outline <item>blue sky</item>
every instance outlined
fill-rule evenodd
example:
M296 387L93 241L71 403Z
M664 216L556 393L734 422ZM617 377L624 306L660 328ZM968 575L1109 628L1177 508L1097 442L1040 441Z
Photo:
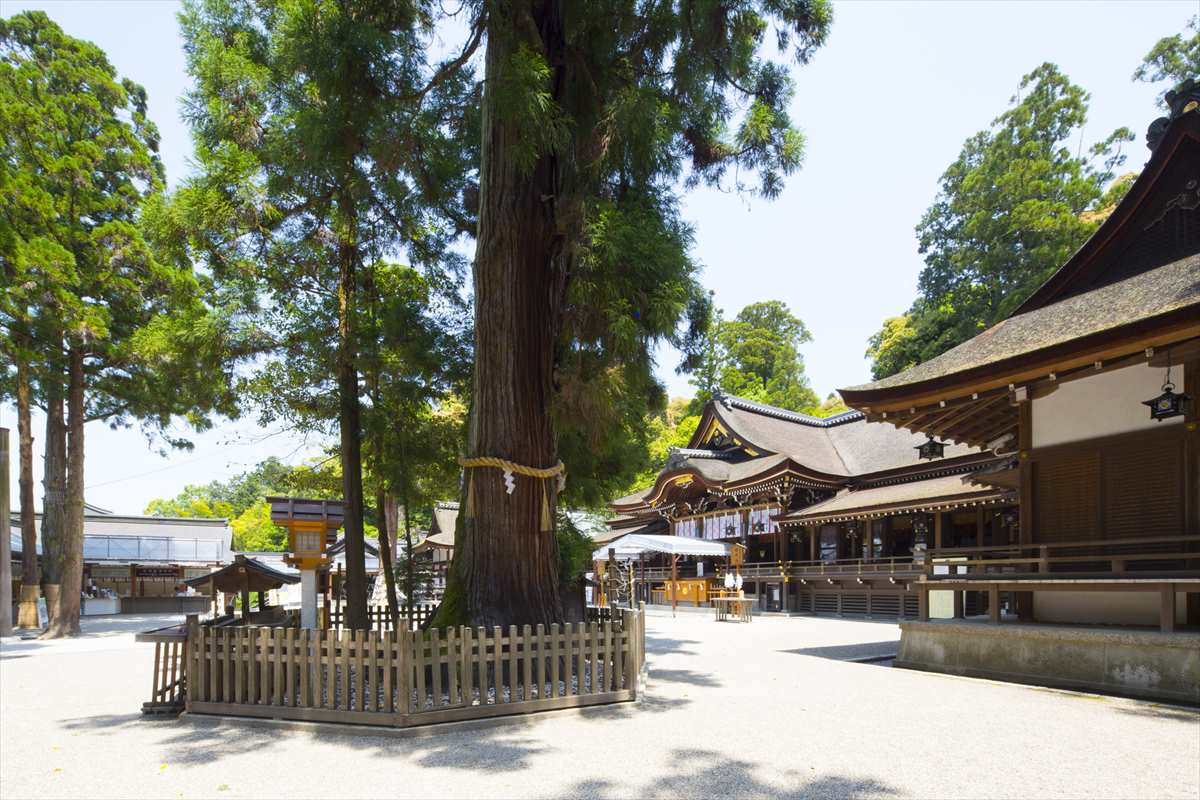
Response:
M1139 137L1129 149L1128 169L1138 170L1147 156L1141 135L1157 113L1153 99L1159 87L1130 82L1131 73L1157 39L1182 31L1197 2L837 2L831 38L810 65L793 69L797 92L791 112L808 137L805 163L778 199L769 203L707 188L685 198L684 215L696 228L695 256L704 264L703 281L729 317L750 302L781 298L806 322L815 340L803 351L812 385L821 395L869 379L865 342L886 317L903 312L912 301L921 261L912 229L935 195L939 177L967 137L982 129L1004 109L1024 73L1050 60L1093 95L1084 146L1125 124ZM182 486L237 474L272 454L294 461L315 453L320 443L243 422L223 424L198 438L196 450L161 458L136 430L111 431L99 425L89 426L86 475L88 502L124 512L140 512L153 497L174 495ZM172 184L189 172L190 138L178 115L178 100L188 85L175 15L179 5L169 0L44 2L3 1L0 12L6 16L28 8L43 9L71 35L94 41L106 51L119 73L147 87L150 115L162 132L162 155ZM673 354L660 351L660 375L674 396L691 394L685 377L675 376ZM0 425L15 428L14 410L0 407Z

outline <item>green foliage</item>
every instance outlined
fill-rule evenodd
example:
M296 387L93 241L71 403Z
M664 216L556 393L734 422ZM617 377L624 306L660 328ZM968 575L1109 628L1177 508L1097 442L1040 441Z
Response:
M939 193L916 229L925 265L919 276L919 297L905 316L888 319L881 330L872 336L867 354L873 361L872 373L877 379L929 359L968 339L1007 316L1057 269L1095 230L1125 187L1119 184L1105 193L1125 157L1120 147L1134 138L1128 129L1120 128L1082 154L1078 143L1086 121L1089 95L1049 62L1024 77L1010 107L993 122L990 128L967 139L957 160L942 175Z
M228 519L233 532L234 549L250 551L284 551L288 544L286 530L270 522L270 506L263 498L274 495L332 499L341 497L341 478L336 459L327 458L307 465L289 466L273 457L258 464L255 468L224 481L212 481L204 485L187 485L175 498L151 500L143 513L154 516L218 518Z
M696 413L718 390L758 402L804 413L820 413L821 402L808 383L800 350L801 345L811 341L811 335L803 322L792 314L782 301L766 301L746 306L734 319L726 321L718 313L710 329L704 349L704 359L692 382L698 389L693 406Z
M646 488L652 485L665 465L673 448L686 447L699 424L700 417L691 411L691 401L681 398L673 398L663 411L649 415L646 426L648 435L646 464L642 470L618 492L613 492L608 499Z
M556 529L556 536L559 561L559 585L565 587L574 586L592 566L592 554L595 548L595 544L589 535L583 532L567 514L559 514Z
M273 523L270 514L270 505L264 500L260 500L229 522L233 532L233 539L236 549L254 552L281 552L287 550L288 538L286 529Z
M1161 108L1166 109L1165 93L1187 79L1200 80L1200 14L1190 19L1184 32L1160 39L1147 54L1132 75L1133 80L1151 83L1166 81L1166 85L1158 95L1157 102Z

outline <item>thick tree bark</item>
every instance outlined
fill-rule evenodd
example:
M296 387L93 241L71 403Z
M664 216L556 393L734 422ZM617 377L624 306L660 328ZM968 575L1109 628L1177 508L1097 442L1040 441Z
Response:
M43 487L43 517L41 530L43 550L42 563L43 582L47 585L60 585L62 572L62 541L66 510L66 480L67 474L66 429L63 405L62 375L50 374L45 382L47 408ZM57 612L57 605L47 602L48 614L52 621Z
M67 474L65 512L61 543L62 568L58 606L58 610L44 636L50 638L80 635L81 596L83 565L84 481L84 375L82 350L73 346L68 353L67 430Z
M541 155L531 170L522 168L514 157L524 135L508 110L500 107L492 87L503 84L506 70L522 45L541 55L554 71L551 89L556 99L562 98L562 65L566 63L562 2L552 0L542 3L496 3L489 12L485 89L482 111L481 194L474 281L476 301L474 374L468 456L495 456L540 469L557 463L557 443L551 420L554 356L561 328L564 295L578 225L570 191L564 186L561 160L553 152ZM541 530L543 493L548 491L553 521L555 493L547 481L517 475L515 492L507 494L503 474L495 468L468 469L461 506L459 536L440 621L465 621L473 625L546 624L563 621L555 532Z
M376 494L376 505L379 522L379 551L381 567L385 577L387 602L389 610L389 615L395 629L399 619L399 609L396 591L392 543L395 532L387 513L387 499L383 491L379 490Z
M19 453L18 495L20 506L20 520L22 535L22 587L39 587L39 569L36 551L36 521L34 505L33 442L31 412L31 393L28 364L19 359L16 364Z
M351 244L343 243L339 249L339 317L337 367L341 461L343 476L344 528L346 564L346 601L345 626L354 629L366 629L369 625L367 604L364 544L361 440L361 413L357 365L357 345L355 328L356 254Z

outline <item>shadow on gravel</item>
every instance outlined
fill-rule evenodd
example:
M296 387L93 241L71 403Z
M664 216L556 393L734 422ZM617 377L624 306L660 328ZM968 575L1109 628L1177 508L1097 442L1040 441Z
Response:
M899 642L894 640L876 642L793 649L779 651L787 653L843 661L852 661L865 658L879 658L896 655Z
M871 778L854 778L835 775L815 776L803 774L803 770L785 770L785 779L777 784L763 779L761 766L731 756L727 753L703 749L675 749L670 760L677 766L671 773L656 775L639 787L619 786L612 781L603 779L590 779L576 783L561 794L572 797L610 798L662 796L673 797L761 797L786 798L790 800L837 798L852 800L859 798L896 796L899 792L896 788Z
M1171 706L1152 703L1139 703L1135 705L1123 705L1116 707L1120 713L1134 716L1170 720L1194 724L1200 724L1200 708L1189 708L1181 706Z
M86 717L63 719L58 721L62 728L76 732L94 730L114 730L141 723L150 718L138 712L127 714L102 714ZM164 719L173 720L173 717L158 717L157 719Z
M645 640L647 653L659 655L674 654L694 655L695 651L685 645L699 644L696 640L678 639L659 636L647 633Z
M651 683L662 682L680 683L713 688L719 687L724 684L710 673L699 672L688 669L670 669L650 668L648 678Z

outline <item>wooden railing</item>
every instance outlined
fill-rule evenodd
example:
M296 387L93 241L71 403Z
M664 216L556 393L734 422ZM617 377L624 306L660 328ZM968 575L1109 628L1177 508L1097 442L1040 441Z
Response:
M401 604L399 609L401 618L407 620L409 629L418 630L425 625L437 610L437 605L431 604L417 604L411 605ZM368 608L368 621L370 630L379 631L389 631L393 629L388 606L373 606ZM329 618L329 628L343 629L347 610L343 606L330 609Z
M882 577L903 575L908 576L920 575L925 567L910 556L864 559L842 559L826 561L817 561L755 562L744 564L739 571L743 578L778 578L782 575L792 578L877 576ZM717 577L723 579L726 569L723 565L717 569Z
M1200 535L1179 535L1160 537L1141 537L982 547L944 548L930 551L930 580L946 579L979 578L1000 573L1007 575L1040 575L1071 573L1114 576L1161 571L1200 573Z
M402 727L624 701L635 699L639 673L644 660L644 619L642 611L621 610L621 620L559 626L431 629L427 631L302 630L277 628L216 628L192 622L188 625L187 706L189 712L386 725Z
M182 624L157 629L137 634L134 641L155 643L151 699L142 704L143 714L176 714L183 710L186 690L186 670L187 628Z

